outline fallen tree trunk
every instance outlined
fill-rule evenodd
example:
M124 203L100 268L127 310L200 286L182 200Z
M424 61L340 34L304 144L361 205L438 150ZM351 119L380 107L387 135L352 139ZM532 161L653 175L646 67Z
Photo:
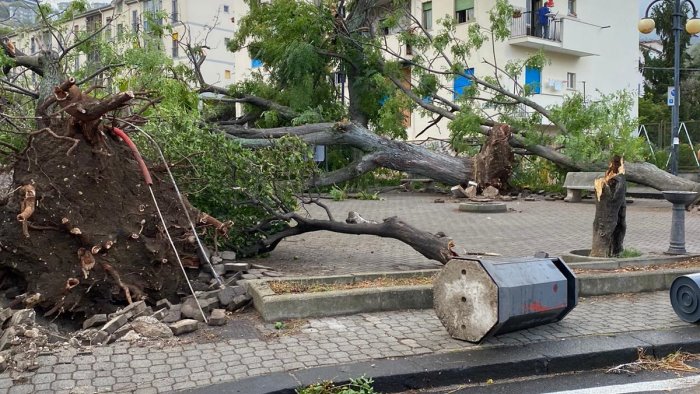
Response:
M359 160L342 169L324 174L314 181L314 185L323 186L346 181L379 167L409 172L450 185L462 184L475 179L473 158L453 157L402 141L391 140L375 134L366 128L353 123L343 122L339 123L322 123L291 127L264 129L245 128L238 126L220 126L229 138L236 140L244 146L254 148L270 146L274 139L289 135L297 136L311 145L350 145L366 153ZM700 191L700 184L668 173L649 163L626 163L626 177L630 181L659 190ZM583 163L577 162L553 149L546 146L526 143L522 137L513 133L508 140L511 147L523 149L572 171L605 171L608 163Z
M614 257L622 253L624 249L623 244L626 231L626 192L625 169L623 159L617 156L612 160L604 177L595 180L596 211L593 226L592 248L589 256L596 257Z

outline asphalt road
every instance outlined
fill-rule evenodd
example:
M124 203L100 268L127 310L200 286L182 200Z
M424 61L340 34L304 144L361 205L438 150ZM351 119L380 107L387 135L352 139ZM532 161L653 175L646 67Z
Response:
M485 384L462 385L406 392L405 394L519 394L527 393L570 394L612 394L635 393L674 393L681 394L700 393L700 370L695 373L678 373L667 371L644 371L633 374L614 374L599 370L593 371L554 375L539 376L501 381ZM700 362L695 362L695 367L700 366Z

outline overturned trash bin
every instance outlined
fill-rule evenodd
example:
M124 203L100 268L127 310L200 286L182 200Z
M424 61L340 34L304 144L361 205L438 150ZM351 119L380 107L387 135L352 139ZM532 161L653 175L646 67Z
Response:
M490 336L559 321L577 305L578 293L575 275L560 258L520 258L507 261L490 261L477 259L457 258L448 262L433 283L434 308L438 317L453 338L478 343Z
M679 276L672 283L670 291L670 297L672 306L677 315L685 322L694 323L700 322L700 273Z

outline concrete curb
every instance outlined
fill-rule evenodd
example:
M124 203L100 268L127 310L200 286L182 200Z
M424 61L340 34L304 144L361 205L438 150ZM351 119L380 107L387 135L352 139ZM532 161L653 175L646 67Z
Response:
M388 393L409 390L485 381L489 379L501 379L587 370L613 366L637 360L640 348L648 355L662 357L679 350L700 353L700 329L691 326L660 331L642 331L613 336L601 335L541 342L517 346L495 346L403 358L385 359L277 373L209 386L188 392L202 393L293 394L296 388L323 381L332 381L339 384L346 383L349 379L364 376L373 378L375 390Z
M340 275L327 277L281 278L247 281L248 290L253 299L254 305L265 321L270 322L301 318L324 317L373 312L413 309L429 309L433 307L433 293L431 285L411 286L399 286L383 288L367 288L310 293L276 295L267 284L271 280L286 280L328 283L351 283L355 281L380 277L404 277L434 275L440 270L421 270L390 273ZM697 272L698 268L683 268L651 271L583 274L577 276L579 296L583 297L625 293L635 293L668 290L676 277Z

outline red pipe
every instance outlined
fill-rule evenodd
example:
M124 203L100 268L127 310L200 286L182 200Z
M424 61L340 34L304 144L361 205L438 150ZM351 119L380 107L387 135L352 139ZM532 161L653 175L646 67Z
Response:
M112 131L118 136L127 144L131 151L140 168L146 183L150 186L153 184L151 176L149 171L136 146L124 131L116 127L112 127Z

